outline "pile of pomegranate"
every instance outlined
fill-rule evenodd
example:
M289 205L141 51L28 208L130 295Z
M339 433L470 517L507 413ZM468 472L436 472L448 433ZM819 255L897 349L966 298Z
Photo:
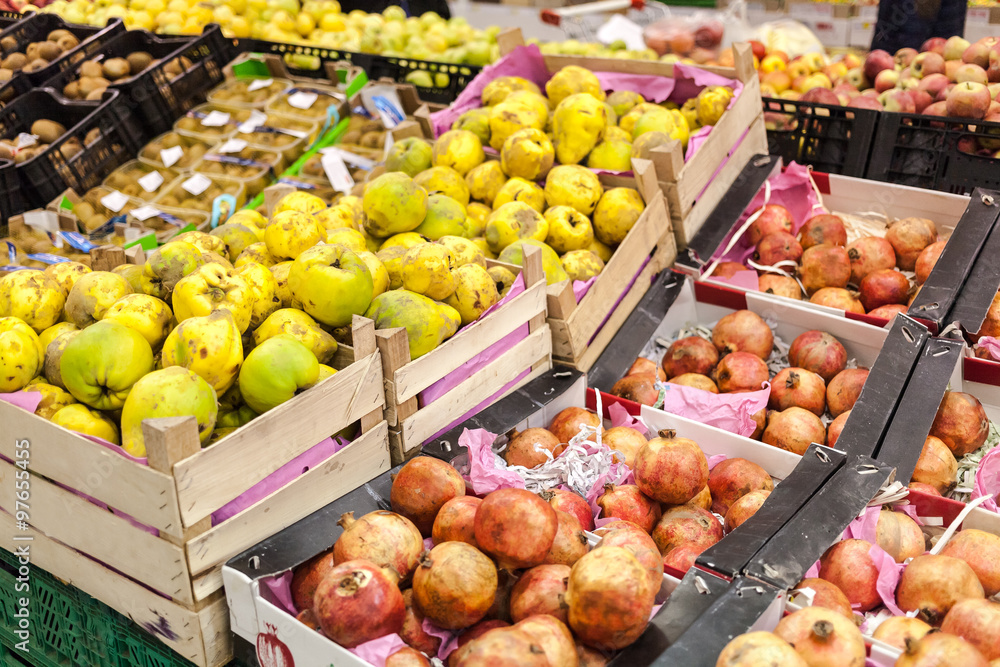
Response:
M866 368L847 368L848 356L844 346L831 334L815 330L805 332L794 339L788 351L788 366L771 376L768 363L774 352L773 333L768 325L757 313L741 309L721 318L711 331L711 340L697 336L683 337L673 342L665 353L659 366L645 358L638 359L625 376L612 387L611 394L646 405L655 406L659 398L658 382L677 384L717 394L760 391L764 382L771 381L768 408L752 415L757 427L751 437L776 447L802 455L813 442L834 447L852 408L860 395L869 372Z
M778 204L767 204L745 232L745 238L756 248L752 259L757 268L760 291L800 300L807 298L812 303L889 320L899 313L904 313L928 276L947 242L939 239L935 223L928 219L911 217L895 220L889 224L884 236L862 236L849 243L844 220L837 215L821 214L804 221L796 237L793 233L796 221L788 209ZM712 273L713 277L728 278L738 271L755 270L740 263L726 261L719 264ZM913 284L904 272L914 272Z

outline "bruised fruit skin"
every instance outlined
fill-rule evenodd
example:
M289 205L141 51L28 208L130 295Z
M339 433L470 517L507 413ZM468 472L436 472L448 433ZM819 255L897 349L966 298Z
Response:
M334 560L332 551L327 551L316 556L295 568L291 584L291 591L293 602L298 610L312 610L316 588L325 576L334 566Z
M442 640L425 632L422 625L424 617L423 613L415 606L413 589L411 588L402 592L406 612L402 628L399 632L400 638L409 646L430 655L436 655Z
M709 474L707 459L704 453L693 440L677 437L674 431L660 431L659 436L647 442L637 453L634 472L636 484L644 494L659 502L674 505L684 504L693 498L707 485Z
M860 611L866 612L881 604L881 598L876 587L878 572L869 552L873 545L866 541L858 539L846 539L833 545L821 556L819 577L835 585L845 594L852 605Z
M987 597L991 597L1000 592L1000 537L981 530L969 528L962 530L955 534L940 553L943 555L958 558L967 563L975 573L983 588Z
M571 407L563 410L555 417L547 429L555 436L559 443L568 443L575 436L579 434L582 425L600 428L602 420L594 413L580 407Z
M917 258L922 250L937 240L937 233L935 225L931 220L919 218L904 218L890 223L885 238L892 246L896 257L896 263L900 269L907 271L914 270Z
M709 377L695 373L686 373L667 380L667 384L675 384L694 388L716 394L720 393L718 388L714 381Z
M757 263L768 266L772 266L785 261L798 262L802 255L803 248L796 238L787 232L775 232L763 237L756 247L755 256Z
M896 264L895 253L892 246L885 238L872 236L859 238L847 246L851 270L850 282L855 285L860 285L865 276L874 271L895 268Z
M461 542L447 542L436 546L424 555L413 579L414 602L421 613L439 627L454 630L471 626L483 618L492 606L496 594L498 579L496 568L491 560L476 548Z
M876 543L898 563L902 563L908 559L923 554L925 550L925 540L919 525L906 514L883 509L879 514L876 527Z
M757 355L747 352L733 352L723 357L713 372L713 376L720 392L722 393L756 391L761 389L764 382L769 380L769 371L766 363Z
M524 568L542 564L554 540L558 525L554 508L539 497L523 489L510 488L497 490L486 496L476 515L475 524L476 540L485 552L497 559L499 566L504 569Z
M955 486L958 469L958 463L947 444L939 438L932 435L926 438L911 479L915 482L931 485L941 495L947 493Z
M925 554L914 558L902 573L896 591L897 605L904 611L918 611L918 617L934 626L939 626L947 613L956 602L966 599L981 599L985 597L983 588L971 567L964 561L950 556Z
M802 300L802 290L795 278L784 276L769 274L764 274L758 277L758 287L759 291L798 300Z
M623 463L631 469L635 466L635 456L640 448L647 442L647 438L640 432L629 427L622 426L609 428L602 437L602 443L619 453L614 457Z
M639 526L647 533L651 532L661 517L661 510L659 503L644 495L636 485L622 485L606 484L602 495L597 498L596 503L602 509L601 518L616 518L634 523Z
M920 667L952 665L966 667L989 667L990 664L974 646L959 637L943 632L926 634L923 638L908 643L902 655L897 661L895 667Z
M673 378L683 374L693 373L707 376L719 361L719 353L713 343L699 336L692 336L679 339L670 345L662 360L662 368L668 378Z
M810 589L814 592L811 606L821 607L835 611L839 613L853 621L854 617L850 602L841 590L835 585L821 578L807 578L799 582L794 590ZM801 607L806 605L806 600L795 600Z
M845 368L847 360L847 352L841 343L834 337L828 333L816 330L811 330L799 335L793 342L788 351L789 363L793 366L803 368L819 375L827 383Z
M844 288L836 287L823 287L815 292L809 299L810 303L821 305L842 310L858 314L865 314L865 310L863 305L860 300L856 298L853 292Z
M549 460L544 451L538 449L548 450L555 459L565 447L552 433L545 429L539 428L530 428L516 434L511 440L504 454L505 461L512 466L522 466L526 468L535 468L545 463Z
M776 627L774 633L792 645L807 664L817 666L864 667L866 658L866 650L863 636L853 621L835 611L819 607L807 607L783 617Z
M746 459L737 457L724 460L715 466L711 471L709 476L708 485L712 501L711 508L712 512L724 516L732 504L741 497L753 491L760 490L773 490L774 484L770 474L759 465Z
M796 667L808 667L807 663L788 642L771 632L755 631L737 636L728 643L720 654L715 667L763 667L767 666Z
M767 444L801 455L805 452L813 442L822 445L826 443L826 430L820 418L807 410L797 407L792 407L779 412L773 411L768 413L768 423L761 439Z
M407 581L418 564L423 547L423 537L412 522L399 514L380 510L367 514L356 520L351 511L343 514L337 524L345 529L334 545L334 557L337 565L352 560L363 559L393 572L403 582Z
M737 528L754 515L760 508L770 494L770 491L762 490L758 490L750 493L742 497L733 504L725 516L724 529L727 534Z
M579 522L574 515L556 510L558 524L557 531L549 551L545 558L545 564L562 564L571 566L589 550L587 539Z
M834 448L847 421L852 410L847 410L836 417L827 427L827 446Z
M449 655L449 666L463 667L547 667L549 662L542 648L525 633L513 627L500 627L489 630ZM453 657L455 662L450 662Z
M825 243L842 246L847 245L847 236L843 221L839 216L828 214L820 214L808 219L803 225L799 233L799 239L803 249Z
M365 560L351 560L339 564L324 577L316 591L314 605L314 614L325 635L342 646L349 648L401 630L405 614L405 606L400 590L381 568Z
M641 374L637 375L626 376L616 382L612 387L611 394L640 404L654 406L659 398L659 391L652 376Z
M868 369L857 368L853 369L846 369L837 374L828 384L826 395L827 406L831 414L835 417L853 408L861 393L869 374Z
M720 541L724 535L722 526L712 513L699 507L683 505L668 509L657 524L652 533L652 537L661 554L665 555L675 548L685 545L701 546L706 548Z
M548 614L565 623L568 619L568 608L565 601L565 594L571 570L569 566L561 564L543 564L527 570L518 580L511 591L510 608L511 619L516 623L530 616L540 614Z
M916 283L921 286L926 281L937 262L948 241L936 241L923 249L918 256L915 265Z
M799 276L803 286L810 296L824 287L836 287L843 288L847 286L851 276L850 260L848 256L848 250L841 246L825 243L813 246L803 252L799 272Z
M768 408L775 410L783 410L789 407L800 407L808 410L821 417L825 410L825 400L826 386L824 380L817 374L801 368L790 367L781 370L772 378Z
M906 304L910 287L909 280L901 272L891 269L870 272L862 281L860 285L860 300L866 311L870 311L885 305L896 304Z
M961 637L974 646L988 660L1000 659L1000 604L987 600L969 599L960 601L954 605L945 617L941 627L941 631Z
M901 650L906 650L907 640L915 641L920 639L933 629L930 625L919 619L905 616L887 618L872 632L872 637Z
M465 495L465 481L453 466L441 460L426 456L414 457L402 467L393 480L391 490L390 499L392 510L411 520L425 537L430 536L436 515L446 502L453 498Z
M585 530L593 530L594 526L593 514L589 504L582 496L564 489L553 488L539 494L541 498L550 504L556 510L566 512L575 515Z
M626 521L615 521L596 530L595 534L602 539L597 547L619 547L624 549L632 555L646 571L651 588L658 591L662 582L663 568L662 557L660 552L651 536L636 525Z
M967 393L950 391L945 393L931 428L931 435L941 439L957 458L961 457L981 447L985 442L989 433L989 420L981 403L975 396Z
M773 335L769 326L760 316L750 310L740 310L729 314L720 319L712 331L712 341L719 353L723 355L734 352L750 352L764 361L770 356L773 348Z
M434 543L438 544L449 541L457 541L464 542L478 548L478 544L475 538L475 517L482 500L474 496L458 496L446 502L439 511L433 523L431 535Z

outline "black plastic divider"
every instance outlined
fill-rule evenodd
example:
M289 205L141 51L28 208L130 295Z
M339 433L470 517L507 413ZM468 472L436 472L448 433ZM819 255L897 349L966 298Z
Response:
M21 186L15 164L12 160L0 159L0 235L6 236L8 232L6 225L7 220L12 216L25 210Z

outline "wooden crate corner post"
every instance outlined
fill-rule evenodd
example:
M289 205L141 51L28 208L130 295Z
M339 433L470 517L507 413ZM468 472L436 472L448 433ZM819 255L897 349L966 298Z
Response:
M501 57L507 55L517 47L525 45L524 39L520 28L513 27L503 30L497 35L496 39Z
M91 260L91 267L93 271L110 271L119 266L126 264L126 252L123 248L113 245L104 245L93 249L90 254Z
M143 435L146 448L147 462L150 468L173 477L173 468L176 463L198 453L201 449L197 421L193 416L147 419L142 422ZM191 526L178 525L176 530L160 530L161 536L178 545L182 545L195 535L202 533L211 528L211 516L195 521Z
M354 353L354 361L358 362L374 354L378 351L375 327L372 320L355 314L352 323L352 342ZM361 417L360 430L362 434L367 433L383 420L383 408L380 407Z

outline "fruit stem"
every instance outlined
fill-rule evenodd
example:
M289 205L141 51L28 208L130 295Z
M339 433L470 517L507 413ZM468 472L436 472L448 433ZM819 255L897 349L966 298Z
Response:
M813 633L819 640L827 640L833 632L834 628L831 622L824 620L820 620L815 623L812 628Z
M676 431L673 429L665 429L658 431L658 437L666 439L672 439L676 438Z
M341 515L341 516L337 523L341 527L346 531L352 526L356 523L353 511L349 511Z

